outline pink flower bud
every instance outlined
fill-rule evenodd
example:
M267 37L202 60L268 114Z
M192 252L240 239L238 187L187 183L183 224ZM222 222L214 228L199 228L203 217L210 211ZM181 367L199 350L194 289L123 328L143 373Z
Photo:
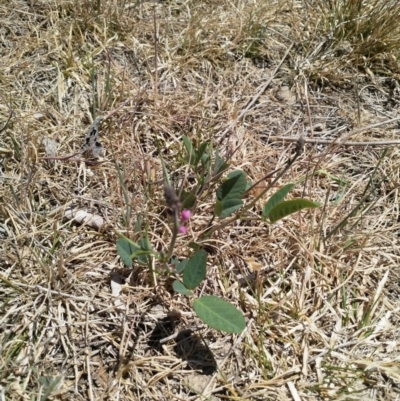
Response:
M191 211L187 209L183 209L185 210L182 210L181 215L181 220L184 222L189 220L191 216Z
M180 226L178 229L179 233L184 234L188 233L187 232L187 228L184 226Z

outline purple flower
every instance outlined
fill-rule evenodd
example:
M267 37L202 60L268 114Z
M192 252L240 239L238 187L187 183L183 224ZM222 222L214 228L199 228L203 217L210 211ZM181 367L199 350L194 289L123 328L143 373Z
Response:
M181 215L181 221L184 222L188 221L190 219L191 215L191 211L187 209L183 209L185 210L182 210Z
M188 233L187 232L187 228L184 226L180 226L178 229L179 233L184 234Z

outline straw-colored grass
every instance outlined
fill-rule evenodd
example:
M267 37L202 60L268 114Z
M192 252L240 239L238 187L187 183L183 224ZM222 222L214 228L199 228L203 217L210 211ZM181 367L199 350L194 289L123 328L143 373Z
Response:
M399 6L397 1L370 0L296 1L168 1L164 2L3 0L0 9L0 400L344 400L397 400L400 394L399 146L393 143L399 136L400 87L398 81L400 49ZM305 152L278 184L297 183L290 197L306 197L322 203L319 209L295 214L271 226L258 220L261 202L252 209L252 220L237 222L217 232L203 243L208 253L208 274L202 293L222 296L242 311L248 325L241 335L225 335L205 327L192 312L189 300L172 292L168 276L155 264L157 287L152 287L149 272L142 267L125 268L116 252L116 230L137 241L146 228L152 245L159 251L168 249L171 223L165 213L160 152L176 180L185 174L182 134L197 143L209 139L230 161L232 168L244 169L253 183L285 164L292 152L292 140L302 134L306 141ZM214 199L209 196L199 201L186 236L180 236L174 254L181 258L190 254L189 242L197 241L211 219ZM105 155L95 162L86 163L77 155L92 121L98 116L110 116L99 128ZM105 220L99 231L91 222L72 222L65 212L72 207ZM249 194L247 201L262 190L259 186Z

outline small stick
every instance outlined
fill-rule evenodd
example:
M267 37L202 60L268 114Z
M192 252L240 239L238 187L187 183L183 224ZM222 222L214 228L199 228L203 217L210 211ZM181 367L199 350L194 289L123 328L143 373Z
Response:
M347 139L354 135L363 131L378 127L383 125L395 122L400 120L400 117L387 120L355 129L346 134L343 138L339 138L332 140L304 138L305 143L324 144L330 145L335 144L338 146L367 146L390 145L400 145L400 140L391 140L367 142L357 142L347 141ZM278 136L271 135L267 138L273 140L278 140L292 142L296 142L298 138ZM324 132L320 134L326 134L331 132Z
M41 160L52 160L69 161L80 161L84 159L74 159L72 158L80 154L79 152L74 154L65 156L50 156L40 157Z
M400 145L400 140L388 140L386 141L360 142L348 141L344 143L341 142L337 145L344 146L369 146L392 145ZM326 145L334 144L334 140L315 139L309 138L304 138L305 143L322 144L328 144ZM291 137L273 136L268 137L273 141L278 141L297 142L298 138Z

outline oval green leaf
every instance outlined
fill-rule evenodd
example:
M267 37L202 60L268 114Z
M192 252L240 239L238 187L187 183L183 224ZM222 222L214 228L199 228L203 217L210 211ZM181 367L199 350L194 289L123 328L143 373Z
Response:
M199 250L189 259L183 273L183 282L187 289L193 289L198 286L205 277L206 273L206 261L207 255L204 250Z
M177 273L181 273L185 270L186 266L189 261L188 259L185 259L181 261L182 262L177 263L175 269Z
M273 223L289 215L306 208L315 208L320 206L320 204L306 199L292 199L294 200L285 201L280 203L271 210L268 215L270 222Z
M132 261L131 254L135 252L137 249L134 245L124 238L121 238L116 241L117 251L123 262L127 267L132 267Z
M273 195L269 198L269 199L265 204L263 208L262 215L265 218L267 218L271 210L278 204L283 201L286 196L292 188L293 188L294 184L287 184L280 189Z
M210 327L228 333L239 333L243 331L246 326L246 323L244 317L241 312L228 302L215 296L204 296L194 301L194 309L199 318Z
M234 199L240 199L244 196L246 189L247 182L246 181L246 173L241 170L236 170L229 174L227 178L221 185L217 190L217 200L224 201Z
M242 207L243 203L241 199L231 199L227 200L223 200L223 201L218 200L216 201L215 210L215 214L222 219L227 217Z
M147 256L152 254L152 247L150 241L148 240L147 233L144 239L143 237L139 242L138 245L139 245L139 249L135 250L135 256L134 258L131 254L132 259L133 259L137 258L138 262L143 265L147 264L148 260Z
M184 285L184 284L177 280L176 279L173 283L173 287L174 291L183 295L190 296L192 296L193 295L192 291L188 290Z
M204 143L201 143L195 153L196 153L196 158L195 163L196 161L196 166L201 161L203 156L207 156L207 154L205 154L205 152L207 148L208 144L207 142L202 142Z
M193 207L196 201L196 196L194 193L188 192L183 191L181 198L182 204L182 209L189 209Z
M197 250L201 249L201 244L197 243L193 241L191 241L190 243L189 241L188 247L194 250L195 251L199 251Z
M190 140L187 136L183 135L182 137L188 156L188 160L192 166L195 162L196 154L193 148L192 144Z
M214 174L214 176L218 175L220 173L225 170L229 167L229 164L225 162L223 158L221 158L219 154L219 150L217 147L215 155Z

